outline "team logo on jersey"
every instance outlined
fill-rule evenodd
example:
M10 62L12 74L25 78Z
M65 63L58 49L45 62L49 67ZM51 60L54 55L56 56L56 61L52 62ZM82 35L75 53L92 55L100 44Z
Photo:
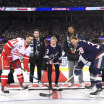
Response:
M13 54L17 56L21 57L25 54L20 53L18 49L17 49L13 51Z

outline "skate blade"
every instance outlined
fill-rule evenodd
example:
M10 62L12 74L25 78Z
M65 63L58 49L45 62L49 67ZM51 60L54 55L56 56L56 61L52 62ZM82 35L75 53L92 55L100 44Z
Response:
M96 98L98 96L96 95L90 95L89 94L90 98Z
M90 98L103 98L104 96L97 94L99 95L90 95Z

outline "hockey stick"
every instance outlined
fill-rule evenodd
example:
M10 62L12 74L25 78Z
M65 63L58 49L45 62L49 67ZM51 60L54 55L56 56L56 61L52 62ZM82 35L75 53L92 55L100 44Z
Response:
M51 64L58 65L56 64L60 65L62 63L53 63Z
M48 87L49 90L49 86L45 84L46 83L39 81L41 80L37 80L39 79L34 76L32 74L31 77L32 77L41 83L45 86ZM26 70L24 69L19 65L17 63L13 62L13 63L24 71ZM62 91L62 89L57 90L60 91ZM55 90L57 89L53 89L51 90Z
M61 85L51 93L49 94L44 93L40 93L39 95L45 97L49 97L55 93L55 92L61 88L70 80L75 76L73 75L69 78Z
M15 62L13 62L15 61L11 62L20 68L24 71L27 71Z

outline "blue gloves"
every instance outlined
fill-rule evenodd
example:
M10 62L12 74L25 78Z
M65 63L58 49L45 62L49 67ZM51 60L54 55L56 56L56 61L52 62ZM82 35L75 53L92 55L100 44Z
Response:
M76 75L77 75L81 74L81 69L77 67L76 66L74 73Z

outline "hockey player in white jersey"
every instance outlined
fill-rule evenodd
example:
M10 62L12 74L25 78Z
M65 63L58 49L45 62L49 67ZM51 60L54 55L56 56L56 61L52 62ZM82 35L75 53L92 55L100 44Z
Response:
M1 79L1 90L2 92L8 94L6 93L10 93L9 92L7 88L8 75L10 71L10 64L13 68L13 70L14 68L17 74L17 77L21 87L25 89L29 88L25 85L24 85L23 81L24 82L23 76L21 68L16 65L17 63L20 67L21 65L21 64L19 60L19 57L20 59L22 56L23 60L24 69L26 69L28 73L29 69L28 66L29 58L30 50L30 46L29 46L33 39L33 36L32 35L28 35L27 34L26 39L20 38L13 39L9 41L4 45L3 50L0 57L0 66L2 70ZM13 63L15 62L16 64Z

